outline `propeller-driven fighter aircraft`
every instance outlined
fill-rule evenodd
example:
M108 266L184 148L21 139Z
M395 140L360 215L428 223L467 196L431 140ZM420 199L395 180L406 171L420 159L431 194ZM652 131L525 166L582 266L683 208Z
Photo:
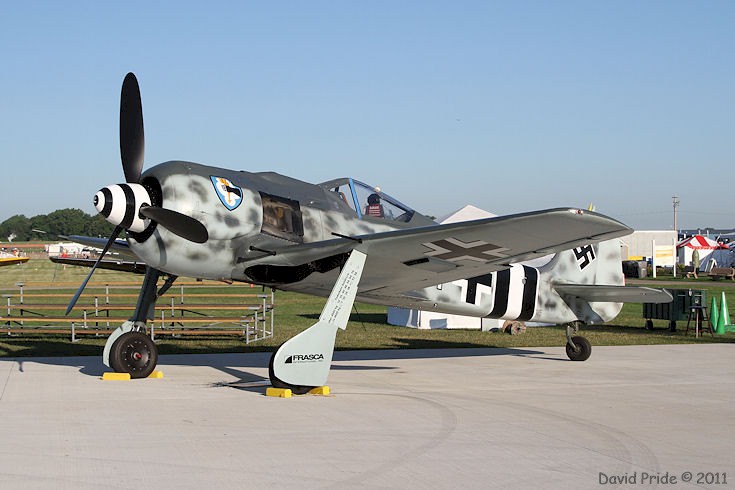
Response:
M561 208L441 225L378 189L348 177L313 185L278 173L231 170L182 161L166 161L143 172L144 137L141 101L137 78L130 72L124 79L121 96L120 145L125 183L106 186L94 195L94 206L115 228L98 259L68 306L70 312L103 256L112 247L123 248L146 264L145 278L133 316L110 335L103 351L103 362L116 371L130 373L132 377L148 377L157 363L157 348L146 333L146 323L152 316L155 301L179 276L226 281L242 281L270 287L329 297L317 323L283 344L271 358L269 371L272 385L303 393L326 382L332 359L336 330L345 328L355 299L370 303L476 316L567 324L567 353L572 360L585 360L591 353L590 343L576 333L579 325L606 322L618 314L622 301L668 302L672 296L660 290L624 287L618 244L611 240L630 233L632 229L604 215L575 208ZM520 262L555 253L547 264L537 268ZM115 239L125 232L125 246ZM158 279L166 280L157 292Z

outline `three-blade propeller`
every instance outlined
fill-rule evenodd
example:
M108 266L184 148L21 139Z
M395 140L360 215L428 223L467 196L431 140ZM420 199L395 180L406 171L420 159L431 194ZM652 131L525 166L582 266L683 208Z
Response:
M173 233L196 243L205 243L208 239L208 232L205 226L199 221L191 217L169 209L151 206L143 206L139 210L140 214L160 224Z
M139 184L143 168L145 143L143 121L141 97L137 79L133 73L128 73L122 83L120 106L120 148L121 160L125 179L129 187L136 186L142 188ZM208 231L202 223L191 217L176 211L151 205L147 202L137 205L138 209L133 212L141 218L147 218L177 235L192 242L203 243L208 240ZM73 308L102 259L122 231L126 229L126 225L122 225L118 221L112 223L117 225L102 252L71 301L66 311L67 316ZM124 207L124 203L119 204Z

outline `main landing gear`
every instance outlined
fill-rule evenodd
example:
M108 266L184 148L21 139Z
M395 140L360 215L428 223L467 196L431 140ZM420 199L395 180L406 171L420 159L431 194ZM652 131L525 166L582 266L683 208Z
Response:
M567 337L566 351L567 355L571 361L585 361L591 356L591 343L584 337L576 335L579 330L579 322L566 325L566 339Z
M103 353L103 363L117 372L130 374L131 378L145 378L152 374L158 361L158 348L146 332L146 319L152 319L156 300L169 289L177 277L169 275L159 291L156 290L160 271L148 267L133 317L112 332L108 338Z

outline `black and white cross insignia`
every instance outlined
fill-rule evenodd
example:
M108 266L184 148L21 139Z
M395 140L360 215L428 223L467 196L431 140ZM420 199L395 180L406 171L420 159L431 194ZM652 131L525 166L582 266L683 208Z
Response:
M574 254L577 259L578 264L582 270L595 260L595 253L592 245L588 245L583 247L579 247L573 250Z
M478 286L485 286L485 289L489 291L492 286L493 275L491 274L481 276L467 279L468 283L465 301L466 303L475 304L477 303L477 298Z
M432 250L424 255L453 262L457 262L463 260L471 260L485 263L493 258L504 258L509 256L501 252L510 250L505 248L479 240L472 242L467 242L454 238L448 238L421 244Z

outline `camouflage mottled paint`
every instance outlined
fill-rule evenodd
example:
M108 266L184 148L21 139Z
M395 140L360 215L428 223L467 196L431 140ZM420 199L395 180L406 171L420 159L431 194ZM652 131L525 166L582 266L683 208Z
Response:
M361 218L326 186L310 184L271 172L253 173L205 166L193 163L173 161L155 166L143 174L143 179L152 178L160 184L162 199L161 206L191 216L204 224L209 233L209 240L201 245L176 236L161 226L152 224L152 233L129 237L130 248L146 263L165 272L211 280L256 282L247 270L262 263L271 266L297 267L310 260L324 258L324 248L319 247L299 254L300 263L293 263L288 254L272 256L268 249L300 245L280 237L262 233L263 211L261 192L298 202L303 220L303 244L321 242L336 256L348 253L357 246L355 242L332 235L355 236L431 224L431 220L419 214L407 224L367 217ZM546 264L536 268L515 264L508 270L414 291L388 295L363 290L358 293L359 300L384 305L397 306L479 317L489 316L515 320L524 315L527 320L554 323L563 323L580 320L586 323L597 323L614 319L622 306L618 303L589 303L579 298L560 295L553 287L561 283L623 285L617 240L591 245L595 259L569 251L558 253ZM284 289L328 296L340 270L337 266L328 270L310 273L304 278L288 284L268 284ZM232 211L221 202L213 184L212 177L225 178L242 191L242 202ZM508 302L502 309L498 301Z
M622 307L622 303L600 302L589 302L571 295L560 295L554 286L562 284L624 285L618 240L610 240L590 246L596 256L582 269L585 259L579 259L572 250L556 253L547 264L537 267L525 266L521 264L513 264L511 269L509 290L497 291L499 272L493 272L481 280L489 285L479 284L473 302L468 302L468 289L474 278L456 281L438 286L410 292L390 300L375 296L360 296L361 300L372 303L434 311L459 315L517 320L522 306L522 299L527 283L529 269L535 270L538 277L531 293L533 315L522 319L534 322L561 324L577 321L592 324L607 322L616 317ZM491 315L499 296L510 305L501 315Z
M297 265L289 263L281 263L281 257L271 257L251 247L262 250L296 244L286 239L261 233L263 221L263 209L260 192L300 202L303 224L303 244L337 239L332 233L353 236L429 224L434 222L419 214L409 223L400 223L365 217L361 218L332 192L321 186L304 182L272 172L255 173L211 167L189 162L171 161L153 167L142 175L142 180L152 178L160 184L162 195L161 206L190 216L202 222L209 232L209 240L202 244L196 244L175 235L161 226L151 225L155 228L151 236L140 240L129 237L130 249L149 265L165 272L207 279L230 281L253 281L245 272L245 268L262 263L277 265ZM221 202L211 180L212 176L226 178L243 191L243 201L236 209L230 210ZM351 250L353 244L346 242L345 251Z
M611 240L590 246L595 251L595 259L583 269L584 259L579 259L573 251L566 251L555 255L551 262L539 269L540 274L544 277L537 301L537 312L533 320L554 323L564 323L578 319L586 323L602 323L614 319L622 308L623 303L599 302L588 302L583 299L571 296L562 296L554 289L554 285L567 284L606 285L623 286L624 282L620 253L619 240Z

